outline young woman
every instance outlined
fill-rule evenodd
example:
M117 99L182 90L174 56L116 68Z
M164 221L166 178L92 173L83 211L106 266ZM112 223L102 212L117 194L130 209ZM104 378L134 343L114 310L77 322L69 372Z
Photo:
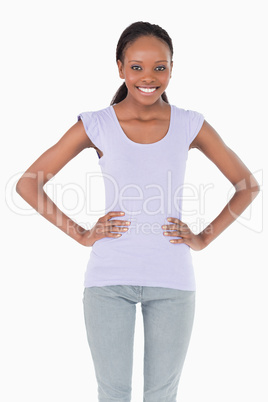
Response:
M87 336L94 364L98 389L99 401L127 402L131 400L134 332L137 302L141 303L144 325L144 402L175 402L179 382L191 335L195 306L195 280L190 250L203 250L238 217L252 201L259 191L259 185L255 178L239 158L224 142L216 131L199 112L183 109L169 103L165 91L171 78L173 63L173 48L171 39L166 31L157 25L146 22L136 22L127 27L122 34L117 45L116 59L120 76L124 81L109 106L101 110L84 112L78 115L78 120L63 136L59 141L38 158L17 182L17 191L27 202L47 219L82 245L92 248L86 272L83 302ZM106 212L89 231L84 229L60 211L43 190L43 185L84 148L96 148L105 183ZM200 233L194 234L182 217L183 184L188 151L196 147L216 165L235 187L235 194L216 218Z

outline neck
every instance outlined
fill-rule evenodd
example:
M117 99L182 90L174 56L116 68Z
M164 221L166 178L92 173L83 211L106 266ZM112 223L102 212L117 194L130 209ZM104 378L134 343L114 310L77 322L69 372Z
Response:
M145 119L149 117L147 116L157 116L159 112L163 111L165 109L170 107L171 106L164 101L163 100L161 96L155 103L148 105L140 103L128 94L126 98L122 101L120 103L121 106L125 108L126 113L130 115L140 119Z

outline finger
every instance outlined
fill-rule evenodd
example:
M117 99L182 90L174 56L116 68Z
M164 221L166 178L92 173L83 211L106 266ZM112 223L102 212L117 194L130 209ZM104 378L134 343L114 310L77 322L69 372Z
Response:
M105 230L104 232L106 237L118 237L123 236L121 235L129 230L129 228L127 227L123 227L112 225L107 225L105 226ZM118 233L121 232L123 233Z
M172 230L176 230L187 231L189 230L188 226L183 226L179 224L173 224L171 225L164 225L163 224L162 229Z
M172 244L178 244L185 243L186 244L184 240L185 239L171 239L169 242Z
M166 219L170 222L174 222L175 223L179 220L177 218L169 217L167 218Z
M172 217L168 217L167 220L170 222L172 222L186 228L187 227L189 226L180 220L180 219Z
M171 234L170 235L174 237L183 237L184 235L182 232L177 230L178 231L174 231L170 232Z
M169 234L166 235L170 236L175 237L187 238L187 236L183 233L179 231L174 231L170 232L164 232Z
M102 236L113 237L120 232L127 232L129 228L128 227L120 226L116 226L109 223L111 222L106 221L104 222L100 222L95 225L95 231L97 235ZM118 221L121 223L122 223L122 221ZM112 232L116 232L117 233L112 233Z
M106 224L106 230L109 232L127 232L129 229L130 222L127 226L127 222L123 221L115 221L111 220L113 221L107 221ZM114 223L114 222L118 224L116 226Z
M106 232L107 231L108 233L115 232L127 232L129 228L127 227L111 226L107 226Z
M129 226L131 223L130 221L114 220L109 220L108 222L107 220L107 225L111 226L114 225L123 226L123 225L127 226L125 225Z
M178 230L181 232L185 232L183 233L189 232L189 227L186 225L180 225L179 223L178 228Z
M173 231L167 232L169 231L165 231L162 233L166 236L178 237L182 237L185 235L183 234L179 231Z
M110 219L115 216L123 216L125 213L122 211L110 211L103 217L107 219L107 220Z
M121 235L123 234L115 233L107 232L106 237L110 237L115 238L123 236Z

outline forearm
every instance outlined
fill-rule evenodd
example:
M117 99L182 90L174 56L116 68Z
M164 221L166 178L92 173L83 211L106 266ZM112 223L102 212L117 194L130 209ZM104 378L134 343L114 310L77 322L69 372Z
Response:
M39 213L45 218L69 236L78 242L80 242L82 235L86 230L71 219L61 211L45 192L42 186L24 181L24 185L17 189L17 191L25 201L35 209Z
M233 196L217 217L204 229L199 233L203 240L206 246L209 244L227 228L230 224L234 222L251 203L257 195L259 191L258 185L256 188L237 190Z

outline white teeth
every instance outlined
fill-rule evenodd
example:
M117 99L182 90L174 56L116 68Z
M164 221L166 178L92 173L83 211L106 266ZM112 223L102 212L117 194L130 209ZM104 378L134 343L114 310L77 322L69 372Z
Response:
M141 90L143 92L150 93L155 91L157 89L155 88L144 88L138 87L140 91Z

